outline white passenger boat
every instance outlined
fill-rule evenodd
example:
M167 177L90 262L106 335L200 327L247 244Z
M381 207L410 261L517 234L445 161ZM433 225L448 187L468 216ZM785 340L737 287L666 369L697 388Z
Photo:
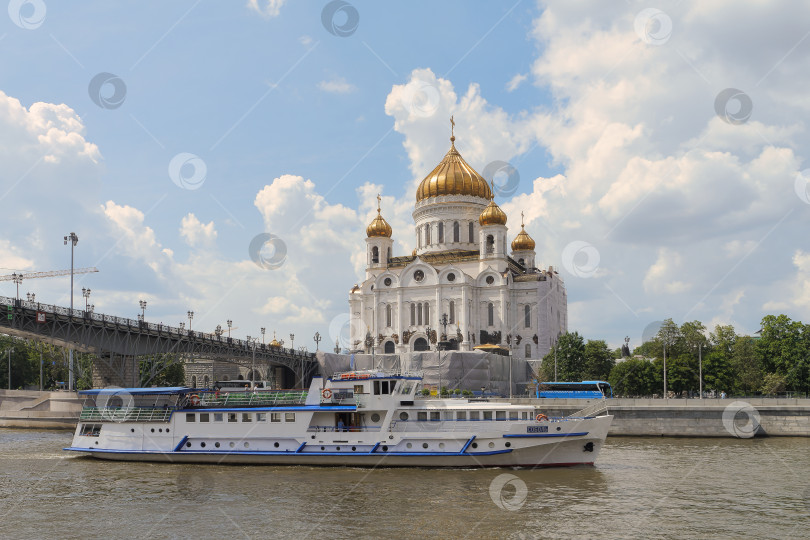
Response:
M422 378L415 374L366 371L335 374L331 379L314 378L308 391L285 391L263 390L225 392L184 388L97 389L80 392L86 399L70 450L106 459L147 461L355 466L467 467L525 467L593 464L603 444L613 417L605 413L604 401L587 411L565 418L548 418L531 406L471 399L437 399L416 397Z

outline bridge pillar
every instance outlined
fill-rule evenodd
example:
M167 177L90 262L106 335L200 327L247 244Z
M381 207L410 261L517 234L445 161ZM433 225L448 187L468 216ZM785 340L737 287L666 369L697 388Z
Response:
M100 388L112 386L127 387L137 387L139 384L139 374L137 357L133 356L123 356L110 353L109 356L100 356L93 361L92 366L92 379L94 388Z

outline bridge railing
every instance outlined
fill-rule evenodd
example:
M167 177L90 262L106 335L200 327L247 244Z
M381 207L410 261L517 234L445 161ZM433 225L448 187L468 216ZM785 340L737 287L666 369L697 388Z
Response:
M253 352L253 342L242 339L191 330L153 322L142 322L138 320L106 314L60 306L0 296L0 306L15 306L39 312L62 315L104 323L109 323L140 330L145 329L152 332L163 333L176 336L183 336L195 339L201 339L207 342L241 348L244 352ZM294 357L314 358L314 354L281 347L271 347L266 344L257 344L256 351L261 353L270 352L275 352Z

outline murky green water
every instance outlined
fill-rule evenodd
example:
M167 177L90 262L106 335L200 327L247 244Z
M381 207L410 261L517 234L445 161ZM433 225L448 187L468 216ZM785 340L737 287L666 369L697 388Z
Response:
M70 443L71 433L59 432L0 430L0 537L5 538L264 538L496 538L704 538L708 537L803 538L810 536L810 440L795 438L745 440L717 439L610 438L595 467L535 470L430 470L144 464L93 460L60 451Z

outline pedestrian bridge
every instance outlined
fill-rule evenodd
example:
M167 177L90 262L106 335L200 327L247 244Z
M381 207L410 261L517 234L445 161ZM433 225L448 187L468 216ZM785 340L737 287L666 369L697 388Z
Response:
M317 370L317 361L313 353L255 343L240 339L94 312L0 296L0 332L95 354L97 358L94 362L94 382L97 372L113 373L118 380L102 380L99 385L139 386L138 357L155 357L163 355L164 363L195 359L217 360L238 363L244 366L266 366L286 368L289 386L302 383L306 385Z

